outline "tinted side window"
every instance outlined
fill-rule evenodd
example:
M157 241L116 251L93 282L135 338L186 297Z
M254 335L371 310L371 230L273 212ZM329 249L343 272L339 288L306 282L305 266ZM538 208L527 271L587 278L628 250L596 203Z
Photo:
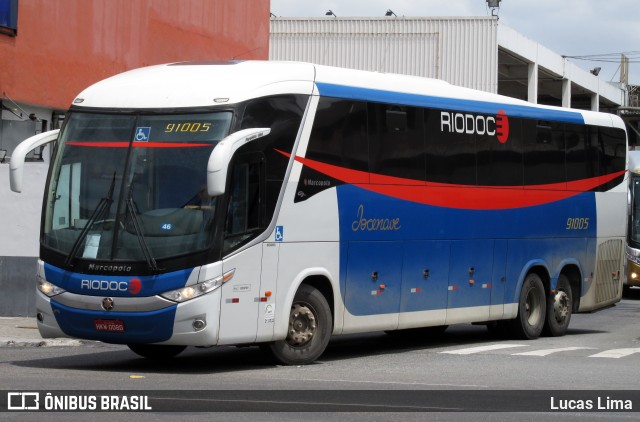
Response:
M601 155L600 156L600 165L601 175L605 175L621 171L625 169L626 149L627 151L624 133L622 130L613 128L599 128L599 143Z
M566 177L567 181L575 181L590 178L597 176L597 167L594 163L597 156L592 149L588 147L587 129L585 125L565 124L566 169Z
M602 176L610 175L624 170L626 165L626 156L627 150L625 133L623 130L615 128L608 128L598 127L598 142L600 174ZM599 190L603 191L611 188L622 182L623 174L607 184L601 186Z
M491 136L487 134L481 135L476 135L478 168L478 184L484 186L522 186L523 182L523 171L521 119L509 118L509 135L505 142L500 142L496 136Z
M293 148L309 96L299 95L287 95L262 98L250 101L246 106L240 126L241 129L267 127L272 129L269 135L256 141L249 143L244 151L260 151L264 153L265 160L266 182L265 189L267 213L270 219L273 214L286 172L289 158L275 150L291 153Z
M565 190L565 151L563 126L550 122L530 120L523 119L524 157L524 186L551 184L561 184L556 187Z
M369 129L371 182L376 183L376 175L382 175L391 176L423 182L425 178L425 150L423 128L422 109L400 106L372 103L369 107Z
M465 122L464 114L437 110L425 110L426 144L427 181L454 184L473 185L477 184L476 175L476 154L475 135L466 133L464 128Z
M362 102L330 98L321 98L318 107L308 146L306 157L314 160L333 165L359 171L368 172L367 110L366 103ZM363 182L368 182L368 178Z
M263 162L261 154L250 154L236 157L230 175L229 199L225 223L223 254L227 253L246 242L260 233L266 225L264 214L262 187L262 172Z
M323 171L316 170L312 164L305 165L302 170L294 202L304 201L325 190L343 184L345 180L341 173L349 173L349 183L369 183L368 162L369 151L367 133L367 106L365 102L322 97L319 101L305 157L323 167ZM347 172L354 169L358 172Z

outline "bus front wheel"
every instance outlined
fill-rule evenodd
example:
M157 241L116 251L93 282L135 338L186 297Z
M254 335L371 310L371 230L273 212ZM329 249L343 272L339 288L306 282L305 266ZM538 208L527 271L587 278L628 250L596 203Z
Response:
M543 329L546 315L546 297L541 277L534 273L531 273L526 276L521 289L518 307L518 313L516 319L510 322L511 333L516 337L526 339L535 339L539 337Z
M295 296L290 312L287 335L286 339L264 345L262 349L272 356L277 362L288 365L302 365L312 363L323 353L330 339L332 328L331 310L327 301L320 291L308 285L301 285Z
M149 344L128 344L127 346L135 353L143 357L151 359L169 359L174 357L180 353L185 350L186 346L165 345Z

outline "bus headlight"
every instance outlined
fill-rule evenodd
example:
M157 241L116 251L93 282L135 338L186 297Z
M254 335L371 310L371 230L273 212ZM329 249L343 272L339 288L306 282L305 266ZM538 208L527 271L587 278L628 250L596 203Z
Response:
M37 279L37 286L38 290L47 296L52 297L60 294L65 292L65 290L57 286L38 276Z
M170 291L160 294L160 296L169 300L176 302L181 303L206 294L215 290L233 278L235 272L235 268L222 275L213 279L204 281L204 282L178 289Z

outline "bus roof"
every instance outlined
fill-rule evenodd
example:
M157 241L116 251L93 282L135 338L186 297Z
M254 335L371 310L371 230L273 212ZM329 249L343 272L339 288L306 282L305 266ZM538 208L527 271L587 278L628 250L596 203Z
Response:
M237 103L250 98L285 93L298 93L310 95L313 90L314 66L306 63L251 61L241 62L188 62L159 65L141 68L125 72L96 83L81 92L73 102L75 106L120 109L166 109L196 107L209 107L226 103Z
M89 87L80 93L72 104L77 107L120 109L169 109L212 106L242 102L251 98L288 93L309 95L314 94L375 101L396 103L491 114L503 109L508 114L526 117L624 128L624 124L618 116L581 110L537 105L518 99L452 85L441 80L411 76L338 68L299 62L259 61L232 61L228 62L181 62L147 67L133 70L108 78Z

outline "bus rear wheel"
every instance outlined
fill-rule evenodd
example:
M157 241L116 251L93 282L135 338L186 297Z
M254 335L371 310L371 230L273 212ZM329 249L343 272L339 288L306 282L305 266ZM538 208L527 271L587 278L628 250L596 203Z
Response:
M573 304L571 287L568 278L562 273L558 279L555 295L550 295L547 304L547 312L544 330L544 334L552 336L561 336L565 335L568 328L572 313Z
M327 301L320 291L308 285L301 285L296 294L290 312L287 335L286 339L267 344L261 348L273 357L278 362L287 365L302 365L312 363L324 352L331 336L332 326L331 310Z
M169 359L174 357L180 353L185 350L186 346L167 345L147 344L128 344L127 346L135 353L139 355L146 358L159 360L162 359Z
M518 309L518 313L516 319L510 321L510 331L513 336L524 339L535 339L539 337L542 332L544 325L546 313L546 297L541 277L534 273L529 273L524 280L520 294Z

